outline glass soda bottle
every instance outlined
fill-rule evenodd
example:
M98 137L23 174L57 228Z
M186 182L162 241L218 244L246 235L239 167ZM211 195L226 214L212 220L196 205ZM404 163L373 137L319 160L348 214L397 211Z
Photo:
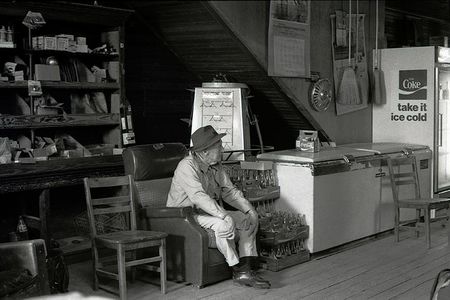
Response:
M18 236L18 240L28 240L28 229L22 217L23 216L19 216L19 218L16 230Z
M295 144L295 148L297 151L301 151L301 135L299 130L299 134L296 140Z

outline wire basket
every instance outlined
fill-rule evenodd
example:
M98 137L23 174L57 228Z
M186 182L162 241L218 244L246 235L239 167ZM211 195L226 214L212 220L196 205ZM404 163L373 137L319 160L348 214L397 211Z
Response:
M107 214L95 216L95 225L97 230L97 234L104 234L117 231L127 230L128 226L127 224L126 217L123 213L114 213L112 214ZM83 211L83 212L74 217L74 223L78 234L83 235L90 235L90 227L88 218L87 211Z

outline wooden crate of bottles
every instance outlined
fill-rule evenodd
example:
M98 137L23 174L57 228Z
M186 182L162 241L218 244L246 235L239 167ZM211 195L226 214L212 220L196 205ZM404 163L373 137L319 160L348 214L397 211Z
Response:
M274 204L280 195L280 187L277 185L273 171L273 166L272 162L263 161L265 162L242 162L239 164L228 165L227 170L231 180L237 187L243 191L244 195L253 205L258 213L260 226L258 233L258 246L262 263L264 268L274 271L278 271L296 264L310 260L310 255L305 242L309 235L309 226L306 225L305 216L300 214L281 212L275 210Z
M231 164L226 167L229 176L234 185L242 191L244 195L250 202L255 203L266 200L279 198L280 192L279 186L276 184L272 168L272 162L255 162L241 161L240 164Z
M260 217L260 227L258 233L259 237L258 241L259 243L260 257L264 268L273 271L278 271L283 269L310 260L310 255L305 242L309 235L309 228L306 224L304 215L284 212L280 212L270 209L271 205L263 205L263 207L257 210Z

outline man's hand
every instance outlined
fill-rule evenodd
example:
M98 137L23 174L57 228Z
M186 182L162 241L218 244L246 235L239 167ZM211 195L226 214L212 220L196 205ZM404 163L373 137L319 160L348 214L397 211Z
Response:
M233 239L235 236L235 223L231 216L227 214L223 220L226 224L227 225L223 226L222 230L218 231L217 233L219 237L229 239Z
M251 210L246 214L248 214L250 221L250 226L249 231L250 229L250 234L256 233L258 229L258 225L259 223L258 218L258 214L255 210Z

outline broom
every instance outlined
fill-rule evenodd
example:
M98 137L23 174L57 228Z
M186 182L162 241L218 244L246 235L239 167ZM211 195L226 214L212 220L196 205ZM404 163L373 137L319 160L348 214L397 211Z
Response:
M342 78L340 84L338 92L338 103L347 105L350 104L359 104L360 102L359 92L357 82L356 76L351 64L351 25L352 21L351 12L351 0L349 0L349 41L348 46L349 50L348 51L348 65L343 72Z
M379 58L378 53L378 0L376 0L376 30L375 53L374 61L373 76L373 81L374 79L372 95L373 95L373 100L374 104L386 104L386 100L384 88L384 75L382 71L379 67L378 58Z
M359 19L360 21L359 14L359 0L356 0L356 40L355 63L355 73L357 78L357 82L359 90L359 94L361 103L368 103L369 91L369 86L367 68L358 68L359 56Z

